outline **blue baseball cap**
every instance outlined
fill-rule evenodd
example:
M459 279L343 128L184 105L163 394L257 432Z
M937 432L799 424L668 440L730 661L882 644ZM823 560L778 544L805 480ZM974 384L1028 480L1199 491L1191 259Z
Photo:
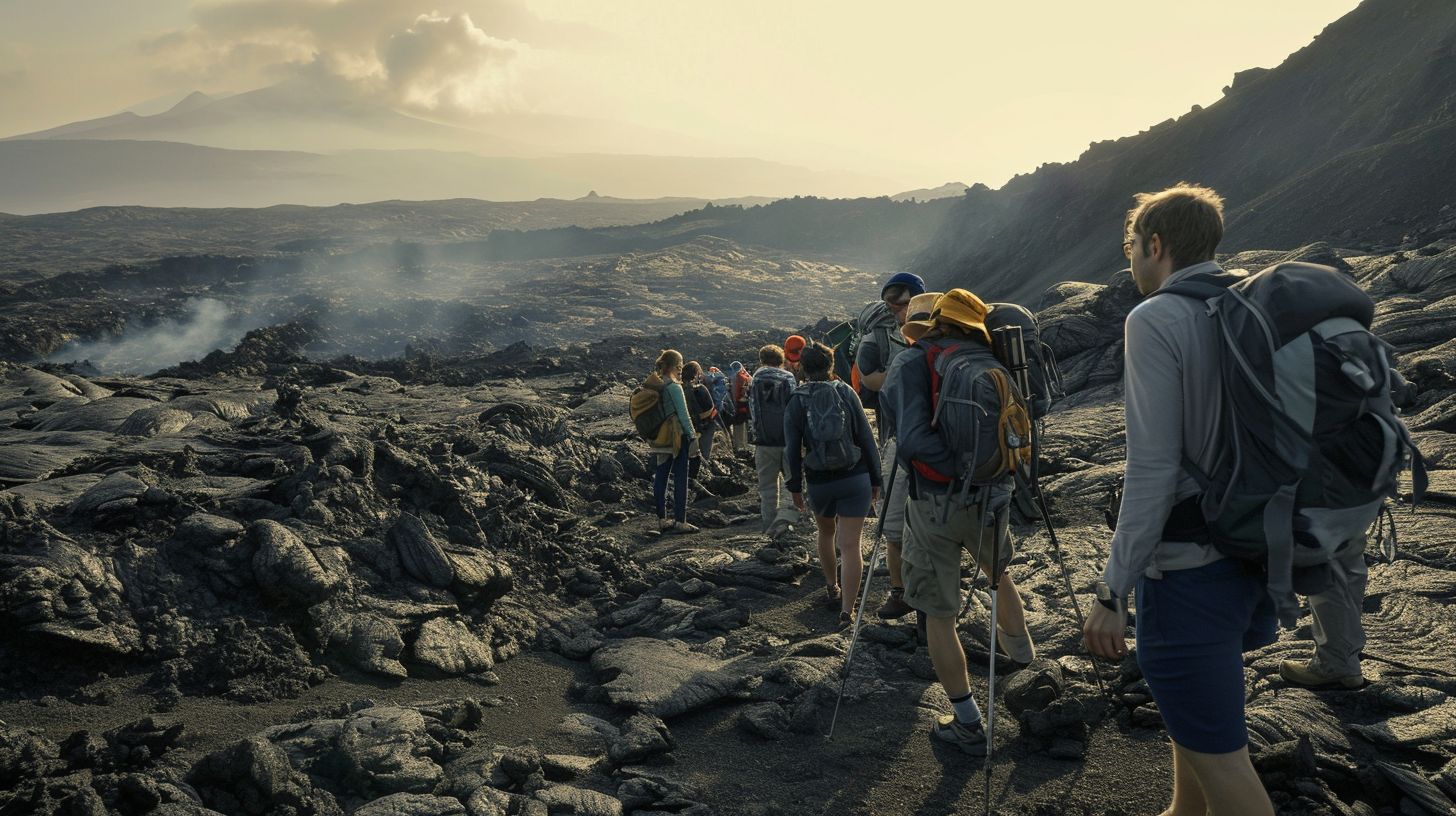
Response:
M905 287L911 296L922 294L926 291L925 281L919 276L908 272L898 272L887 280L882 288L881 297L892 287L901 286Z

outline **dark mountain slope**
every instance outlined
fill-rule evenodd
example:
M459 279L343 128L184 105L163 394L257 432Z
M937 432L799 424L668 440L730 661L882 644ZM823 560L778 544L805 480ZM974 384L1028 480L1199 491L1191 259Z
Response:
M755 206L708 206L648 224L590 229L571 227L528 231L496 230L485 241L456 243L439 249L445 255L460 260L515 260L607 254L657 250L709 236L729 239L735 242L793 252L811 253L872 266L897 267L908 262L919 248L934 237L955 205L953 198L924 201L894 201L888 197L837 199L798 196Z
M1451 123L1456 122L1456 4L1445 0L1367 0L1278 67L1241 72L1220 101L1132 137L1095 144L1074 163L1045 166L994 191L978 185L959 201L941 234L917 258L913 267L937 285L969 285L990 296L1030 299L1049 284L1066 279L1096 280L1120 263L1120 224L1134 194L1186 180L1212 185L1228 199L1230 231L1223 249L1291 247L1321 239L1353 244L1389 243L1429 226L1443 205L1456 202L1452 157L1456 149Z

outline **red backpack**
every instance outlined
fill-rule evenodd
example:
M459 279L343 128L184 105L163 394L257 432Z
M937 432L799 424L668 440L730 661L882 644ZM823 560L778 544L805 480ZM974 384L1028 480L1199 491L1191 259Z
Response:
M735 416L741 419L746 419L749 415L749 409L745 396L752 379L745 369L739 369L733 384L733 400L736 407Z

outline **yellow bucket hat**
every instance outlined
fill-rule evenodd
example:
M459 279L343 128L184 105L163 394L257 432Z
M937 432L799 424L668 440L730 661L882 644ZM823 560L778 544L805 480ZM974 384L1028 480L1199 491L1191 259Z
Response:
M989 312L989 308L979 297L965 289L955 288L940 296L935 302L932 316L933 322L955 325L972 333L980 332L989 346L991 338L984 321Z
M907 305L906 322L901 329L903 336L912 342L918 341L933 325L932 317L936 300L943 294L939 292L928 292L913 296Z

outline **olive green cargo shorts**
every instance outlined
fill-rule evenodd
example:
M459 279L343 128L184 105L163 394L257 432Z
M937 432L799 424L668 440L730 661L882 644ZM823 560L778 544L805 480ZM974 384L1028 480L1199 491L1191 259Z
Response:
M967 508L944 496L932 496L906 502L906 535L902 549L905 590L904 599L911 607L932 617L957 617L962 606L961 579L961 553L968 550L983 569L989 568L998 535L1001 543L998 555L1003 570L1014 554L1008 531L1009 514L1004 510L992 516L990 526L981 526L978 503ZM944 523L940 521L947 501L953 501Z

